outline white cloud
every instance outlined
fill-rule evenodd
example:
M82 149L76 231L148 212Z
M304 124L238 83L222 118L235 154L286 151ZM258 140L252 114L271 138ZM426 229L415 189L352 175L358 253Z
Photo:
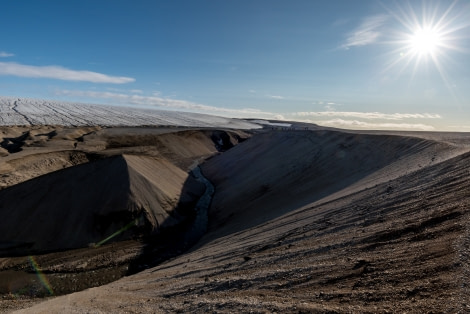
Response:
M0 57L4 58L5 57L10 57L14 56L14 54L5 52L4 51L0 51Z
M381 14L382 15L377 15L368 17L364 19L360 25L347 36L346 42L339 48L348 49L351 47L358 46L363 46L371 44L376 42L381 35L380 28L385 22L389 16Z
M335 111L335 107L334 109L333 105L329 105L329 104L325 106L324 109L329 112L331 112Z
M141 90L137 89L133 89L129 91L132 93L142 94L144 92Z
M439 114L419 113L412 114L408 113L396 113L390 114L375 112L349 112L327 111L321 112L299 112L293 113L294 116L298 116L305 117L309 116L314 117L349 117L367 119L377 119L392 120L415 119L439 119L442 117Z
M26 65L15 63L10 63L0 62L0 75L8 75L33 78L45 78L62 80L73 81L84 81L96 83L107 83L120 84L134 82L135 78L111 76L100 73L88 71L80 71L72 70L59 66L38 66Z
M268 94L269 98L275 99L279 99L280 100L285 98L283 96L275 95L269 95Z
M335 119L333 120L319 122L315 122L321 125L328 126L343 128L353 128L358 129L356 128L367 129L385 129L414 130L431 131L435 129L433 126L422 124L398 123L374 123L352 120Z
M189 101L166 98L161 97L157 95L152 96L148 96L133 94L119 93L99 91L67 90L56 91L56 95L62 95L76 97L81 97L101 99L106 99L124 105L136 105L151 106L182 110L210 112L221 114L226 114L232 116L261 117L272 117L276 115L270 112L266 112L251 108L235 109L217 107L194 103Z

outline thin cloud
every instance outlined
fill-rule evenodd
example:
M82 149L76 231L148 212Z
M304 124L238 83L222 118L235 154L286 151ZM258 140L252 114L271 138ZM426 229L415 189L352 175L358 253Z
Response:
M439 119L443 118L438 114L420 113L409 114L411 113L396 113L390 114L375 112L349 112L327 111L321 112L297 112L292 115L296 116L305 117L309 116L314 117L347 117L351 118L374 119L392 120L415 119Z
M78 71L69 69L59 66L38 66L26 65L15 63L10 63L0 62L0 75L7 75L32 78L45 78L70 81L83 81L95 83L105 83L120 84L134 82L135 78L112 76L100 73L88 71Z
M0 57L3 58L10 57L14 56L14 54L5 52L4 51L0 51Z
M155 96L148 96L133 94L118 93L98 91L66 90L56 91L57 95L103 99L111 100L115 103L126 105L137 105L161 107L165 108L181 110L198 111L228 114L232 116L241 115L253 117L259 116L268 117L276 116L275 114L270 112L266 112L251 108L235 109L215 107L191 102L183 100L179 100L170 98L165 98L154 95Z
M328 126L344 128L350 128L373 129L385 129L412 130L431 131L435 129L433 126L422 124L398 123L374 123L352 120L335 119L333 120L319 122L315 122L321 125Z
M389 16L381 14L382 15L377 15L368 17L364 19L360 25L353 31L349 34L347 38L345 43L340 47L343 49L348 49L352 47L369 45L375 43L381 35L380 28L385 22Z
M269 95L268 94L269 98L275 99L279 99L280 100L285 98L283 96L275 95Z

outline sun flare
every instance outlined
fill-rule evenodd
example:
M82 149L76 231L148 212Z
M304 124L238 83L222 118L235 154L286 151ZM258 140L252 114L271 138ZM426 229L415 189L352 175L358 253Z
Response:
M412 52L413 53L421 56L434 55L438 52L437 51L442 44L442 35L436 30L430 27L418 27L410 37L409 41L409 45Z
M395 9L386 8L397 23L396 30L391 32L390 42L395 48L389 51L390 59L384 71L394 68L399 76L405 73L410 73L411 80L423 73L428 76L431 69L435 69L449 88L450 84L446 71L455 53L466 51L462 45L467 37L467 31L470 24L468 17L461 11L456 10L457 0L439 6L438 2L423 2L420 7L414 3L405 1L403 6L398 5Z

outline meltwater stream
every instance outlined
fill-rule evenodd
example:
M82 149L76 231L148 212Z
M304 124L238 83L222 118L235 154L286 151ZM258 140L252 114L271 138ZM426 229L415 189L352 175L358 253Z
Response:
M196 215L193 224L187 232L185 236L185 241L190 247L194 244L206 233L208 224L208 212L215 190L215 189L211 182L203 175L199 166L196 166L192 171L192 173L198 181L204 184L206 188L204 194L200 198L197 203L194 209Z
M162 230L162 234L147 243L146 248L141 257L139 258L130 265L128 275L130 275L145 269L155 266L168 259L181 254L189 249L196 244L207 231L208 225L208 213L215 190L213 185L202 173L200 167L196 164L190 172L194 177L198 181L205 185L205 191L200 197L193 209L194 215L191 220L176 227L176 229Z

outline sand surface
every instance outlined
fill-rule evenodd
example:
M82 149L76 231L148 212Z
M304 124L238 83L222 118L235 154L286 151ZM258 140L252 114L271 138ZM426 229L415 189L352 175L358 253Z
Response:
M209 213L208 232L192 247L170 256L167 260L105 285L62 296L30 299L20 294L3 295L0 304L5 312L17 309L23 313L72 313L247 312L371 312L465 312L470 309L468 285L470 172L470 135L454 133L344 132L325 129L287 131L267 129L249 134L234 131L192 130L154 134L139 130L121 132L117 129L93 130L73 149L74 140L60 140L55 147L52 136L37 152L34 145L3 157L1 164L3 173L16 179L2 181L7 188L0 192L0 198L19 193L35 194L31 184L47 185L40 180L57 180L106 163L98 168L108 174L112 183L126 182L124 192L117 195L132 195L121 203L132 204L126 212L133 212L149 203L150 213L167 213L177 227L183 221L192 201L200 195L201 186L193 182L188 172L196 163L207 159L201 164L202 174L216 186ZM86 248L37 256L38 263L52 270L45 275L53 278L53 260L64 260L56 275L71 272L69 282L79 277L73 270L98 256L102 267L110 272L141 258L143 241L131 236L127 241L113 243L94 251ZM44 175L23 183L14 165L14 155L29 160L31 165L37 165L45 153L65 159L69 151L82 154L77 162L63 165L70 168L50 173L55 166L39 167ZM29 267L20 256L0 259L4 272ZM93 175L107 176L91 171L83 181L85 185L104 185ZM171 242L181 229L170 229L165 241ZM154 228L163 224L148 218L146 227ZM177 211L180 198L184 200L179 216L168 214ZM82 192L96 202L90 188ZM153 254L166 253L153 247ZM100 276L96 267L89 270Z

